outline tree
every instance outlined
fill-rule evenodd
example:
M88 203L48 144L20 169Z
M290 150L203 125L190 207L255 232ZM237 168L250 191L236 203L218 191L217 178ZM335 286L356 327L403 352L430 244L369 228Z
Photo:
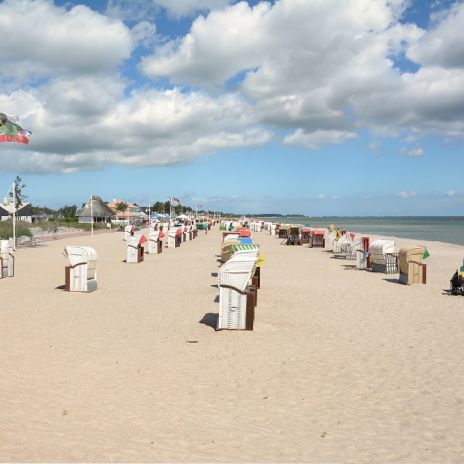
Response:
M14 194L15 202L14 206L17 211L21 205L27 197L22 191L26 186L25 184L22 184L22 180L20 176L18 175L14 181ZM13 198L13 192L10 192L10 197Z
M116 211L123 213L123 217L128 208L128 206L127 202L123 201L118 201L117 203L116 201L115 207Z

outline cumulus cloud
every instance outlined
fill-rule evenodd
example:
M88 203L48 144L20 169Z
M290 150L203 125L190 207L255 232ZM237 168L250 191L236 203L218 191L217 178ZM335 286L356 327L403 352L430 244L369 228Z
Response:
M0 106L8 112L14 107L21 109L23 125L34 133L28 151L21 155L23 172L54 171L70 172L81 169L95 169L114 164L130 166L153 165L166 165L185 162L221 149L265 144L270 138L270 133L254 124L253 116L245 101L238 95L230 95L214 98L200 92L182 93L179 89L165 90L138 90L125 98L123 82L107 78L82 78L71 80L60 78L30 92L18 92L7 97L0 95ZM3 166L7 169L17 165L17 160L5 158Z
M133 46L130 31L122 22L111 19L82 5L75 6L69 10L55 6L47 0L6 0L0 4L0 29L2 33L2 45L0 49L0 76L11 78L24 78L32 74L39 75L58 73L78 73L91 74L115 70L122 61L130 56Z
M445 194L447 197L451 197L450 198L455 196L456 194L456 192L452 190L448 190L450 191L445 192Z
M323 193L319 193L321 194L318 194L317 198L320 200L325 200L327 197L327 195Z
M310 149L316 149L325 144L340 144L357 137L356 133L353 132L339 131L317 130L313 132L309 133L301 129L299 129L284 138L284 143L292 145L298 145L306 147Z
M415 191L403 191L399 193L398 192L398 196L404 199L408 199L409 198L417 196Z
M434 16L435 25L431 30L424 34L420 40L412 45L407 51L407 57L413 61L422 65L446 67L449 68L464 68L464 3L457 3L448 10L442 11Z

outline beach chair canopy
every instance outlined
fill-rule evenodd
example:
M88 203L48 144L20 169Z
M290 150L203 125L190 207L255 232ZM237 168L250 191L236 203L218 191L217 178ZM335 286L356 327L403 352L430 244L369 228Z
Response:
M395 240L380 240L376 240L372 242L369 246L369 254L371 258L373 264L385 264L385 253L395 253Z

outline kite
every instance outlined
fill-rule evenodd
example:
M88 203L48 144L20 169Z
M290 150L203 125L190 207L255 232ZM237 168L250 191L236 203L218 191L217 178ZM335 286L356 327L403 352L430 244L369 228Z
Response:
M14 116L9 116L4 113L0 113L0 142L16 142L26 144L28 144L31 133L30 131L24 129L20 126L18 118Z

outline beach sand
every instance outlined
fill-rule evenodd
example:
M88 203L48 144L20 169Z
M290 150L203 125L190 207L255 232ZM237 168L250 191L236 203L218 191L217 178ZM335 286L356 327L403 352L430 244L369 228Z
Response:
M0 280L0 461L19 462L454 462L464 462L464 297L446 295L450 278L464 257L463 246L423 241L429 250L427 285L402 286L395 277L349 269L350 262L338 260L322 249L280 245L280 240L263 232L253 234L266 257L256 311L255 331L216 331L210 326L218 312L217 261L221 238L217 228L176 249L165 249L161 255L146 255L143 264L126 264L123 233L111 233L49 241L45 246L16 251L16 277ZM93 246L98 252L98 290L92 293L70 293L58 288L64 284L64 258L62 254L65 245ZM398 245L417 243L411 240L397 239Z

